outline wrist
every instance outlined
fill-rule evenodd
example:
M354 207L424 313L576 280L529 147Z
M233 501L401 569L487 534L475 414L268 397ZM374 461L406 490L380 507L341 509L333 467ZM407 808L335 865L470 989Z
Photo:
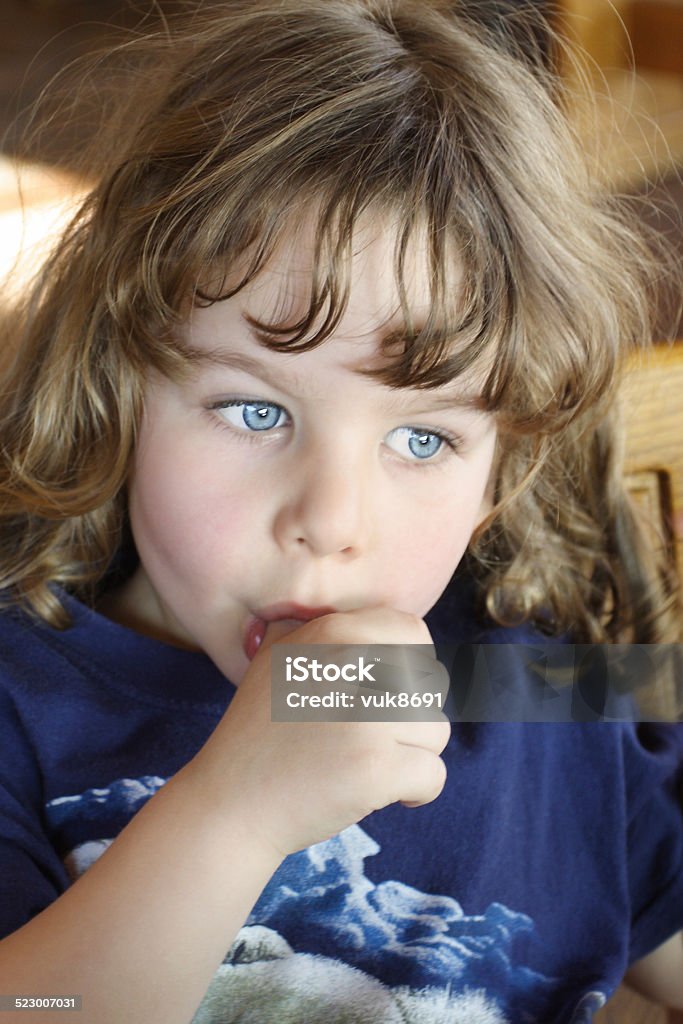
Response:
M224 850L237 850L253 873L264 876L264 885L288 853L268 830L264 809L245 793L237 780L233 783L224 777L219 780L212 778L201 752L174 776L164 788L171 786L180 797L180 807L192 807L194 825L209 846Z

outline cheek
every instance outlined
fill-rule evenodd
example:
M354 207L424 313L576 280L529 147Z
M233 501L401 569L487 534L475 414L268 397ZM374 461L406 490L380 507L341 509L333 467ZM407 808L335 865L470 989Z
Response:
M434 477L434 490L417 506L412 507L409 517L399 523L394 545L396 552L402 552L395 562L394 583L400 592L404 610L423 615L434 605L445 589L468 547L473 533L485 513L488 502L487 488L494 456L496 436L493 430L482 442L478 455L470 462L459 465L456 477L450 479L445 486L439 478Z
M213 472L211 459L205 464L193 453L186 455L181 446L169 451L167 446L149 443L137 462L129 493L131 526L143 561L159 561L178 570L185 568L193 576L223 572L232 552L244 552L249 549L248 537L254 523L256 510L247 503L238 482Z
M410 521L398 524L399 528L394 537L392 558L386 557L392 577L390 586L402 610L424 616L442 594L465 552L478 518L479 504L454 502L436 502Z
M449 581L467 548L472 532L469 528L465 529L455 519L448 529L442 523L440 529L434 529L431 533L431 543L423 548L416 570L418 577L434 599L439 596Z

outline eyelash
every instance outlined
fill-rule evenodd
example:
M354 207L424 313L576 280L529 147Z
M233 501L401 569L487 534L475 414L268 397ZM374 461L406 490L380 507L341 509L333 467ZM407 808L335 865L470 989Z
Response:
M210 404L207 409L211 412L219 412L223 409L244 406L258 406L276 409L287 416L287 423L260 431L247 429L241 430L220 417L213 419L214 425L219 429L228 429L240 441L253 442L261 435L268 436L275 430L291 425L291 418L286 409L277 403L271 401L254 399L238 398L227 400L219 400ZM417 434L428 435L438 438L447 448L451 453L456 454L461 451L463 444L462 438L442 429L428 428L423 428L406 424L394 430L414 430ZM409 466L434 467L444 460L438 458L442 448L439 448L433 458L421 459L417 458L409 459L402 456L397 452L392 452Z

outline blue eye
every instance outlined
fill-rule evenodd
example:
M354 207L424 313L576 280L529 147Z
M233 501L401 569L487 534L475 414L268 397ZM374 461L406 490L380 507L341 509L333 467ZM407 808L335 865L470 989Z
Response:
M425 461L434 457L442 448L444 443L449 444L448 438L434 432L412 427L400 427L390 432L386 439L388 447L412 461L417 460Z
M412 453L418 458L429 458L437 453L440 449L443 443L442 438L432 433L421 433L413 432L408 440L408 446Z
M245 424L250 430L266 430L271 429L277 425L280 419L282 411L278 406L268 404L266 405L244 405L242 408L242 417Z
M266 402L249 402L237 400L236 401L216 403L213 407L227 423L239 430L246 432L264 432L284 425L287 420L287 413L282 407L274 403Z

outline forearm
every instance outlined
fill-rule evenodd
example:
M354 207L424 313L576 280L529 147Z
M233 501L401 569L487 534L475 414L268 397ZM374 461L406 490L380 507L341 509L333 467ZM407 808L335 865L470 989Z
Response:
M255 843L238 815L212 815L207 799L198 791L192 774L179 772L137 815L106 852L61 898L0 945L0 993L82 993L84 1022L142 1024L189 1024L213 974L277 865L276 855ZM36 1024L65 1021L65 1014L35 1013ZM24 1011L5 1018L31 1024L34 1016Z

